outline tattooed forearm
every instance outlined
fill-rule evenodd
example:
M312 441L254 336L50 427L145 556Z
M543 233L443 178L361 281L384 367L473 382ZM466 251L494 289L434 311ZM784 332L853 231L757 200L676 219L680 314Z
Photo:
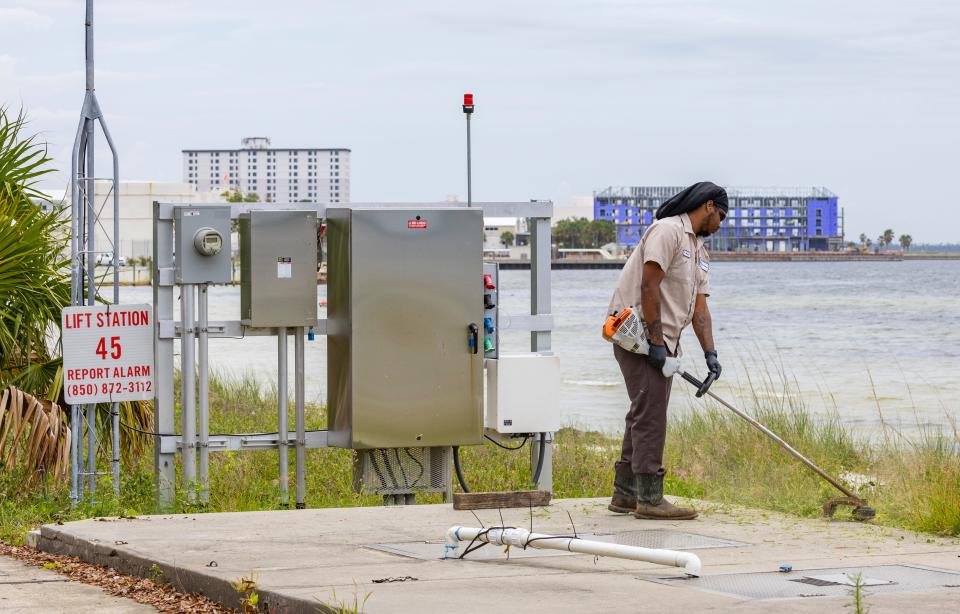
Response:
M641 315L647 331L647 340L653 345L664 345L661 315L661 299L660 284L664 276L664 272L656 262L646 262L643 266L641 286Z
M705 352L715 349L712 333L712 318L703 295L698 295L696 301L695 309L692 322L694 330L702 348Z
M664 345L662 327L662 323L660 319L656 319L651 322L646 323L647 340L653 345Z

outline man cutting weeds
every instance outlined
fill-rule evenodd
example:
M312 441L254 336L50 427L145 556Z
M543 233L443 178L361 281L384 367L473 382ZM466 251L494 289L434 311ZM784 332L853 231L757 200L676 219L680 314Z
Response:
M702 239L718 230L727 213L728 199L724 189L711 182L702 182L692 185L663 203L656 212L656 220L648 229L623 268L607 314L616 314L627 308L639 309L649 349L648 355L637 354L614 344L614 354L622 373L630 400L620 458L615 464L614 493L608 509L620 513L633 513L635 517L649 519L693 519L698 515L694 509L676 507L663 497L664 470L662 463L667 424L667 411L672 379L664 377L661 371L668 356L679 356L681 331L691 322L704 353L708 370L717 378L722 370L713 341L711 318L706 299L709 294L709 256Z

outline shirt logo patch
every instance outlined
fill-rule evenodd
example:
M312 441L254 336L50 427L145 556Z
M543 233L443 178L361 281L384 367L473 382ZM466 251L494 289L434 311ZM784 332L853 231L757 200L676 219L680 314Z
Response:
M709 272L709 263L705 261L701 260L699 262L699 267L705 272Z
M691 258L691 252L687 249L683 249L682 252L683 257L687 258Z

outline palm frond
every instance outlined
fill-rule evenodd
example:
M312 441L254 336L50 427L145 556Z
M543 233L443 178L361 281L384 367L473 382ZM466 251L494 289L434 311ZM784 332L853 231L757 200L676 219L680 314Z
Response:
M18 467L25 472L28 487L44 475L55 481L61 481L69 475L69 458L71 434L66 414L58 404L40 399L11 386L0 392L0 465L8 471Z

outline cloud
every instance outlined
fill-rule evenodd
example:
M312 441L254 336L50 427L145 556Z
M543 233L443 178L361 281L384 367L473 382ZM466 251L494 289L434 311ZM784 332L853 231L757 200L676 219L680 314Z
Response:
M0 8L0 23L4 29L8 31L13 28L23 28L46 29L54 22L50 17L27 8L19 7L13 8Z

